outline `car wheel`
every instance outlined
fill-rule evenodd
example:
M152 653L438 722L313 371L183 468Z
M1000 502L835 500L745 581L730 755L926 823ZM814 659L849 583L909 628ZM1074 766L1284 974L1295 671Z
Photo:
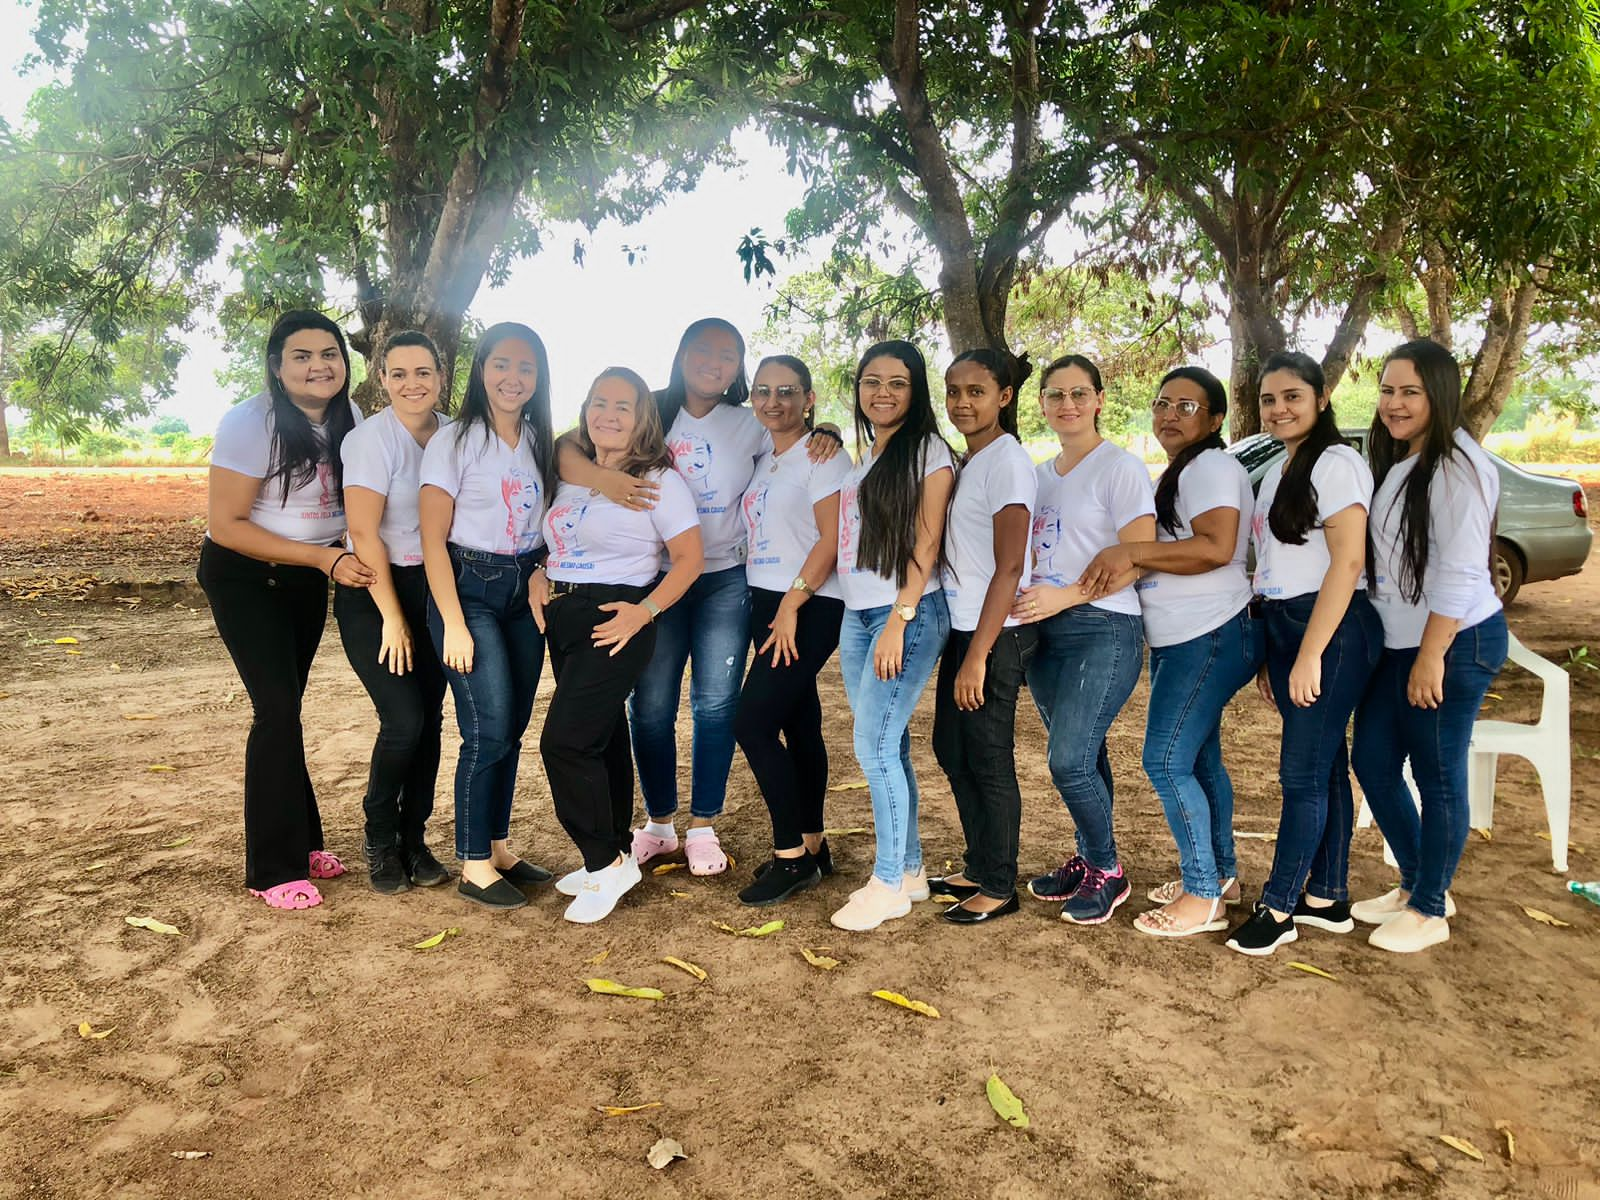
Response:
M1520 553L1513 545L1502 539L1495 539L1492 566L1495 588L1503 606L1509 606L1515 599L1525 579L1525 567Z

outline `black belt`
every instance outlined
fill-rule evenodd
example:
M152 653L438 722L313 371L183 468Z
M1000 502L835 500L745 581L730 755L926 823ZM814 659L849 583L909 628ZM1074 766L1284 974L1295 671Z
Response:
M566 595L588 596L604 601L610 601L622 597L634 601L648 594L653 585L639 585L551 580L548 595L551 600Z

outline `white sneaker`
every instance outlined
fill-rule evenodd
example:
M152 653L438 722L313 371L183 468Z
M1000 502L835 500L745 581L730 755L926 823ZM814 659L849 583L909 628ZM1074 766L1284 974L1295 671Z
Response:
M571 897L577 896L590 873L582 866L558 879L554 885L556 892Z
M610 914L622 896L639 883L642 877L638 862L630 855L625 855L621 863L588 874L572 902L563 913L565 919L573 923L588 924L598 922Z
M887 920L904 917L911 912L912 902L901 889L891 887L873 875L865 887L853 892L847 904L830 916L831 923L838 928L851 931L867 931L876 928Z
M899 892L912 902L921 902L929 900L931 895L925 869L921 869L914 875L903 875Z
M1350 909L1351 916L1365 923L1376 925L1386 924L1407 910L1410 894L1398 887L1381 896L1353 903ZM1455 917L1457 909L1451 895L1447 892L1445 896L1445 918Z
M1428 917L1414 911L1408 910L1374 929L1368 940L1374 947L1397 953L1414 953L1446 941L1450 938L1448 922L1446 918Z

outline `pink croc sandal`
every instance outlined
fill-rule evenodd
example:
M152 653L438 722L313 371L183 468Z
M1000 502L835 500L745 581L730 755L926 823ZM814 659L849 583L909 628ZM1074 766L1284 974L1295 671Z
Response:
M673 853L679 849L679 840L675 832L669 839L648 833L644 828L634 831L631 850L633 858L641 866L657 856Z
M313 879L333 879L347 872L347 868L337 856L324 850L314 850L309 855L309 876Z
M685 853L691 873L696 876L709 876L725 872L729 865L727 857L721 847L716 834L710 831L706 834L687 838L685 844Z
M299 910L311 908L320 904L322 899L316 887L307 880L297 880L280 884L264 890L249 889L251 894L262 899L271 908L282 910Z

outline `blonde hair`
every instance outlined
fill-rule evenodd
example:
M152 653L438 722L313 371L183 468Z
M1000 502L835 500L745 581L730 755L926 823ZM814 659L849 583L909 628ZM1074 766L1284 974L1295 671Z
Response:
M650 470L672 468L672 459L665 443L660 412L651 389L639 374L626 367L614 366L604 370L595 378L580 408L575 439L577 445L590 460L597 460L597 451L587 429L587 416L596 388L606 379L620 379L633 388L635 395L635 425L629 446L621 461L613 468L640 478Z

